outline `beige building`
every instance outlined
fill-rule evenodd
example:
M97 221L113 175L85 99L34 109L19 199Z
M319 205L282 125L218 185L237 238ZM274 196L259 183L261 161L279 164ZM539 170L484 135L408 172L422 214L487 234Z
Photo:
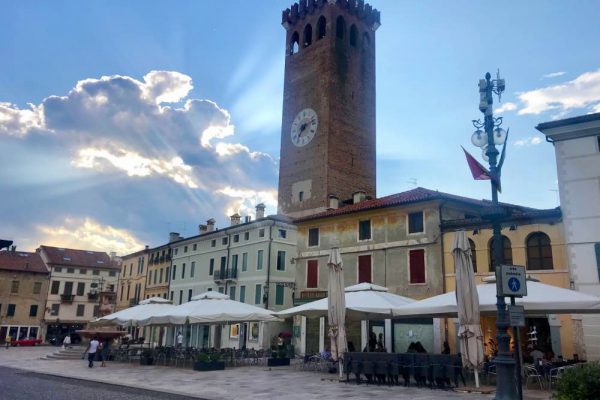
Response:
M168 243L149 250L148 262L147 267L148 272L146 277L145 290L145 299L152 297L161 297L166 299L168 297L170 277L171 257L171 249ZM171 234L169 239L177 240L180 238L178 234Z
M47 293L47 300L44 319L46 341L61 341L66 334L73 334L76 330L84 328L88 322L101 314L100 309L103 315L114 309L116 290L120 265L105 252L60 248L43 245L37 250L50 272L50 282ZM80 339L77 335L72 335L74 343Z
M116 307L117 311L133 306L137 305L139 301L145 298L145 291L148 268L148 258L150 253L150 249L147 245L146 248L122 257L121 268L117 293L117 303Z
M16 251L14 247L9 250L0 251L0 343L4 343L8 335L12 340L32 338L36 339L42 337L42 322L44 315L44 310L48 288L48 271L39 254L35 253Z

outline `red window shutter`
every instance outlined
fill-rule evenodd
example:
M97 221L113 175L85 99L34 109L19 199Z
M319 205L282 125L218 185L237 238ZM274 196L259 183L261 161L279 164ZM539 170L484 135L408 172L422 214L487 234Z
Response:
M358 283L362 283L364 282L371 283L371 256L369 255L358 256Z
M409 251L410 275L410 283L414 284L417 283L425 283L425 252L422 248L418 250L413 250Z
M318 261L316 260L309 260L307 263L307 288L317 288L318 286Z

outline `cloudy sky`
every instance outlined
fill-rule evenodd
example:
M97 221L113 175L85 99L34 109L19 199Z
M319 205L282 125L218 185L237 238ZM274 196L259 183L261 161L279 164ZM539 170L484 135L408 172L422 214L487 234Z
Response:
M276 209L285 38L280 14L292 1L113 1L3 2L0 14L0 200L2 207L0 238L13 239L20 248L32 250L41 244L77 247L126 253L148 244L154 246L164 243L170 230L188 237L197 233L197 226L213 216L223 228L231 213L252 214L255 203L264 202L272 214ZM547 209L558 205L554 150L534 128L539 122L600 111L600 57L598 53L600 2L530 1L526 2L458 1L418 1L374 0L370 3L381 11L382 25L377 32L377 116L378 196L382 196L420 186L478 198L489 198L489 182L472 181L460 147L464 146L480 159L480 151L470 144L471 120L479 118L477 81L499 67L508 87L498 107L511 134L503 177L503 201Z

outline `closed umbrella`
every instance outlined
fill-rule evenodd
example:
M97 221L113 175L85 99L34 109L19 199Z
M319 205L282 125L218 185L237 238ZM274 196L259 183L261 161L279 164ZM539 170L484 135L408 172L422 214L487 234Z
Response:
M328 290L328 308L329 334L331 341L331 352L333 359L338 361L340 378L343 376L342 367L342 361L343 355L347 350L345 326L345 319L346 313L343 265L339 248L333 248L330 253L328 264L329 273Z
M456 281L456 296L458 316L460 326L459 331L460 343L463 365L474 368L476 387L479 387L478 370L479 365L484 362L483 343L483 336L480 325L480 320L479 299L473 271L471 249L465 231L459 231L455 233L452 250L455 265Z

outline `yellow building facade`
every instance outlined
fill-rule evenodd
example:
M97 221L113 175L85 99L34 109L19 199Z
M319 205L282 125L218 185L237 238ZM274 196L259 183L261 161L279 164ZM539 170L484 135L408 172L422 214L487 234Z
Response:
M146 248L139 251L122 257L122 264L121 273L119 278L116 309L119 311L129 307L137 305L139 301L145 299L145 292L148 269L148 259L150 251L147 245Z

